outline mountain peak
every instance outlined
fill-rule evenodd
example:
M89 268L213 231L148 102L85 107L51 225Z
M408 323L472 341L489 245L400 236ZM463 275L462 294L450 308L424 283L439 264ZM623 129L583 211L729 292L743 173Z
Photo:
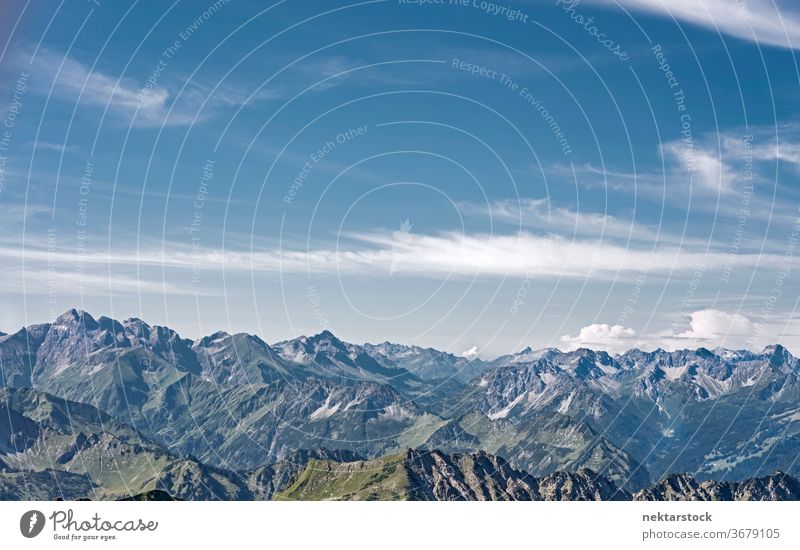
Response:
M326 329L308 338L307 341L309 344L314 345L322 343L330 344L336 347L341 347L345 345L345 343L334 335L331 331Z
M123 333L125 329L123 325L114 319L105 316L101 316L97 321L99 327L110 332L115 335Z
M203 347L209 347L212 343L221 341L230 337L231 336L228 332L222 331L218 331L208 335L200 338L197 341L198 344Z
M55 319L55 324L77 324L79 323L83 325L87 328L95 328L97 324L96 320L87 312L81 309L71 308Z
M785 366L791 369L796 369L798 364L797 360L795 358L786 348L779 344L768 346L763 350L762 354L768 357L770 365L774 368L781 368Z
M149 327L150 325L141 319L136 317L131 317L122 322L125 324L140 326L145 326Z
M765 347L762 352L763 354L768 355L778 355L783 354L788 350L780 344L774 344Z

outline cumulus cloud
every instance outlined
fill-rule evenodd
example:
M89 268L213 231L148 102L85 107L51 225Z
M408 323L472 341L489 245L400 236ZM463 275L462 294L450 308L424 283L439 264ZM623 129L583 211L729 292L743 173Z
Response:
M767 345L776 343L778 339L777 332L767 335L766 339L760 337L761 325L742 314L713 309L704 309L689 313L688 318L683 320L671 329L654 333L642 338L642 348L650 350L660 348L670 351L681 349L691 349L702 347L713 349L719 347L731 349L746 349L759 350Z
M706 309L690 313L690 329L676 335L676 339L685 339L698 342L703 342L725 347L733 346L734 347L743 345L753 336L756 330L756 324L745 316L737 313L730 313L713 309Z
M560 339L567 344L567 349L575 349L581 347L606 350L612 353L621 353L635 347L649 351L658 348L669 350L699 348L697 347L739 349L746 348L759 349L772 342L758 337L759 342L753 342L758 333L759 325L744 315L713 309L705 309L689 313L687 328L678 328L647 335L640 335L633 329L621 325L593 324L583 327L576 336L565 335Z
M568 349L574 349L582 347L601 349L614 353L623 352L633 347L637 338L637 334L635 330L619 325L602 324L591 324L582 328L577 335L573 336L567 335L562 336L561 340L566 343Z
M736 2L732 0L586 0L587 3L603 5L616 9L620 6L626 9L659 15L706 28L713 32L723 33L747 41L786 48L800 48L800 15L795 4L771 0L748 0L744 2Z
M472 347L465 351L461 354L463 358L470 359L470 360L478 357L479 353L479 350L477 346L472 346Z

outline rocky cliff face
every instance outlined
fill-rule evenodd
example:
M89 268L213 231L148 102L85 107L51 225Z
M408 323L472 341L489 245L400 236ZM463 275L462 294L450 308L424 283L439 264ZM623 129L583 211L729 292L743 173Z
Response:
M800 480L779 472L765 477L733 482L698 481L686 474L673 475L654 485L635 494L620 488L607 478L588 469L572 472L558 472L538 478L511 467L503 458L483 452L464 454L449 454L438 451L409 450L404 453L371 460L342 463L328 460L311 460L290 486L276 496L280 499L305 500L395 500L478 501L493 500L558 501L618 501L633 500L648 501L693 500L800 500Z
M265 500L270 499L339 500L631 500L800 500L800 480L779 472L765 477L736 482L698 481L685 474L672 475L633 496L606 477L586 468L571 472L559 471L539 478L512 466L503 458L486 452L448 453L437 450L414 449L368 460L346 450L296 450L281 460L250 469L228 469L211 466L192 456L178 455L88 404L72 402L31 389L0 389L0 482L0 500L166 498L186 500Z
M175 456L192 455L215 469L247 471L288 458L294 451L324 447L373 459L408 448L424 448L468 455L483 450L505 457L510 465L540 479L559 471L594 470L629 491L638 491L677 471L696 472L699 479L748 479L781 469L792 475L800 474L796 458L800 444L800 367L797 359L782 346L771 346L760 352L737 350L630 351L619 355L585 349L568 352L528 349L490 361L472 361L428 348L388 343L359 345L343 342L328 331L273 344L252 335L218 332L191 342L167 327L152 326L139 319L116 320L71 309L51 323L30 326L0 338L0 388L27 388L93 407L120 424L135 426L140 434ZM16 430L0 429L0 449L22 444L28 431L25 419L15 419ZM665 494L680 494L680 488L663 487Z
M345 344L328 333L286 342L274 348L252 335L217 333L191 343L166 327L151 326L136 318L120 322L104 317L96 319L86 312L72 309L48 324L29 327L12 335L0 337L0 388L31 388L72 401L87 403L124 424L136 425L143 434L176 454L192 454L217 467L247 470L267 462L277 462L298 449L321 447L326 440L334 448L352 449L367 454L382 454L393 438L412 425L424 411L396 388L431 394L416 380L414 388L407 386L413 380L405 369L384 367L356 346ZM293 350L293 361L282 357Z
M606 478L587 469L576 472L559 472L540 478L535 478L524 472L512 468L503 458L483 452L449 455L436 451L425 451L409 450L404 459L404 463L412 481L413 493L412 498L424 500L630 500L630 494L618 488Z
M698 482L687 474L673 474L650 488L637 492L634 496L634 500L647 501L792 501L800 500L800 480L781 472L776 472L771 475L737 482L722 482L710 480Z
M120 423L90 405L68 401L31 389L0 389L0 401L7 404L5 414L0 410L0 434L11 434L11 438L0 436L3 442L0 452L6 471L0 480L0 497L8 499L111 499L159 489L181 499L202 500L231 500L252 498L242 475L208 466L193 458L176 455L156 444L131 427Z
M446 501L587 500L629 500L631 495L615 486L607 479L589 470L572 473L560 472L538 479L513 468L502 458L483 452L467 454L448 454L437 451L408 450L404 453L373 460L342 463L327 461L312 461L289 488L277 497L285 499L322 500L403 500Z
M409 498L413 500L541 500L536 480L526 474L513 469L501 458L482 452L471 454L460 454L448 455L438 451L423 451L409 450L403 458L403 464L409 477L410 487Z
M631 494L615 485L607 478L588 469L584 469L577 472L558 472L541 478L539 482L539 491L543 500L578 501L607 501L630 500Z
M396 366L407 370L414 375L424 380L440 380L453 379L466 383L486 369L487 365L478 358L468 359L434 349L384 342L380 344L367 344L363 346L364 350L383 364Z

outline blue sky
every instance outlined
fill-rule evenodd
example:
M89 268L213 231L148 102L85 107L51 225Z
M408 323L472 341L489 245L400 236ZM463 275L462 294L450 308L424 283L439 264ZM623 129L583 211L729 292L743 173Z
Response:
M724 346L757 349L776 341L800 351L796 246L800 197L800 121L798 117L800 12L788 2L704 0L616 0L497 2L309 1L209 2L67 2L36 6L13 0L0 7L3 138L1 168L0 331L50 319L70 306L118 318L136 316L195 337L218 330L253 332L273 341L328 329L353 342L395 340L490 356L526 347L599 348Z

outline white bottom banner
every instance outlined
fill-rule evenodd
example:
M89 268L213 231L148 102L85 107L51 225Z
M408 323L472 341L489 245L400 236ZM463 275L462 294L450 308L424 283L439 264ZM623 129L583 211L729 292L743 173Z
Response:
M799 502L497 502L486 503L435 502L111 502L0 502L0 548L70 548L93 547L115 549L140 548L259 548L284 547L338 549L369 548L393 549L426 548L503 548L592 547L621 549L636 548L730 548L771 549L800 547Z

